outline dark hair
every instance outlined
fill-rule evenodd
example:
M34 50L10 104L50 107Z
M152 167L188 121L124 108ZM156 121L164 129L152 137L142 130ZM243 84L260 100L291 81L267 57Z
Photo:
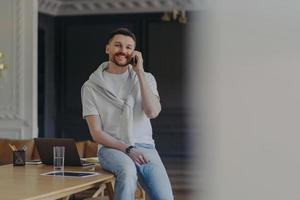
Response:
M122 35L128 36L132 38L136 44L136 38L134 34L135 33L132 33L129 29L125 28L118 28L114 30L109 34L108 40L107 38L107 43L109 43L114 36L119 34Z

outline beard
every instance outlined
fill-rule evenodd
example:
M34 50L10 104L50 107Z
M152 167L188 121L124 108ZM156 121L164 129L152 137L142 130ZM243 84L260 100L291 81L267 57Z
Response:
M122 53L117 53L113 55L110 60L112 62L116 65L120 67L124 67L128 66L129 63L130 65L131 57L132 56ZM125 63L121 63L115 58L118 56L125 56L126 60L126 61Z

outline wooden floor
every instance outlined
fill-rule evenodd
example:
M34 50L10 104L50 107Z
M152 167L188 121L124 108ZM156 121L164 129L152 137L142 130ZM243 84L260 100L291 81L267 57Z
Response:
M193 182L195 177L194 173L191 169L191 161L190 161L186 159L175 158L177 159L172 158L174 159L163 159L172 187L174 195L175 200L187 200L194 199L192 196L194 190L194 186Z

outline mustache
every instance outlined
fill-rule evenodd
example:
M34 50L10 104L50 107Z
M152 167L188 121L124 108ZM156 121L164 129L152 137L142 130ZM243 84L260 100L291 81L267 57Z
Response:
M116 53L115 56L124 56L128 59L131 58L131 55L120 52L118 53Z

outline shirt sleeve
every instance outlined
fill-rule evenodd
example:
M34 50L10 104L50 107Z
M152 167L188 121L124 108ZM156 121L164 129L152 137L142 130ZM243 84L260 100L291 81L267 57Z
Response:
M157 89L157 85L156 81L154 77L151 73L145 73L145 75L147 82L149 85L152 91L155 95L159 97L159 94Z
M81 91L82 109L82 115L84 119L87 115L99 115L99 114L96 107L95 102L94 93L93 89L89 87L83 86Z

